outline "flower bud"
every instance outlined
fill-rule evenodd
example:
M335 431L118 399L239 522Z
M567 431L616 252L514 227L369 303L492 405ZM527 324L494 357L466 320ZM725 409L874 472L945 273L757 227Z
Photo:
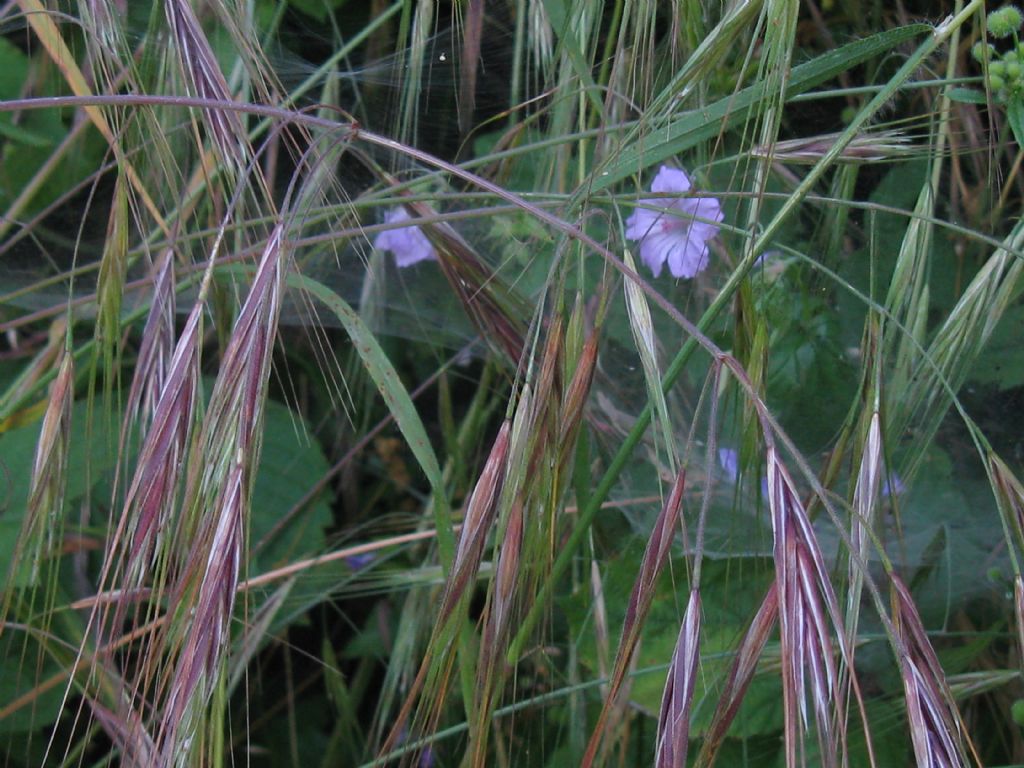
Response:
M978 41L972 46L971 53L973 58L980 63L986 59L993 60L996 54L996 50L994 46L988 43Z
M1024 20L1019 9L1012 5L1008 5L996 11L991 12L987 18L988 31L994 38L1005 38L1015 34L1021 27Z

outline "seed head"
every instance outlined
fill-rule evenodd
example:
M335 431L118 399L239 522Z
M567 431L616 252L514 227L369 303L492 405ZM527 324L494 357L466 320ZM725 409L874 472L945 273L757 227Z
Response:
M987 20L988 30L991 36L998 38L1006 38L1015 35L1020 29L1024 20L1020 10L1014 6L1009 5L989 14Z

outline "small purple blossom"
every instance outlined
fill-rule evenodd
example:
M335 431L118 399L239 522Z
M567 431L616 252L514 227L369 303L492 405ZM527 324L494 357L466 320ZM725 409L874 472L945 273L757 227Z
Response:
M737 482L739 478L739 455L737 450L732 448L718 448L718 461L723 473L724 477L733 483ZM766 498L768 495L768 486L766 477L762 477L761 482L761 495Z
M735 482L738 478L739 473L738 468L738 453L735 449L729 448L718 448L718 460L724 474L730 481Z
M719 201L712 197L664 197L642 200L640 205L626 221L625 237L638 242L641 257L657 278L666 262L672 275L677 278L692 278L706 268L708 252L707 242L718 234L719 224L724 217ZM690 191L691 183L685 171L662 165L651 186L652 193L685 193Z
M354 554L344 558L344 561L354 570L358 571L370 565L375 559L375 553L371 552L366 552L364 553Z
M883 498L900 495L904 492L905 486L901 478L893 471L885 480L881 490L881 494Z
M380 232L376 237L373 244L376 249L392 252L396 265L400 268L405 268L421 261L436 259L436 253L431 243L418 226L405 226ZM403 205L399 206L386 213L385 224L395 224L412 219Z

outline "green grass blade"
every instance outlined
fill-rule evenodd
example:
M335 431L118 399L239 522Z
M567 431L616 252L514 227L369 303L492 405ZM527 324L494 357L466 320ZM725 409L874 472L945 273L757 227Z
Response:
M434 498L434 512L442 561L446 573L454 558L455 544L441 468L422 421L396 371L375 337L352 307L333 291L316 281L298 274L288 274L287 283L322 302L338 319L348 334L368 373L376 385L395 421L431 485Z

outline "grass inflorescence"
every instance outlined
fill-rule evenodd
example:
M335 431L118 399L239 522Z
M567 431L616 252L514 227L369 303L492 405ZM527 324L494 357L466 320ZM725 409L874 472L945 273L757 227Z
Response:
M15 0L0 8L0 464L6 488L0 519L0 761L4 765L658 765L980 765L1024 762L1024 573L1022 226L1021 13L968 0L893 7L868 1L675 3L574 0L144 2Z

